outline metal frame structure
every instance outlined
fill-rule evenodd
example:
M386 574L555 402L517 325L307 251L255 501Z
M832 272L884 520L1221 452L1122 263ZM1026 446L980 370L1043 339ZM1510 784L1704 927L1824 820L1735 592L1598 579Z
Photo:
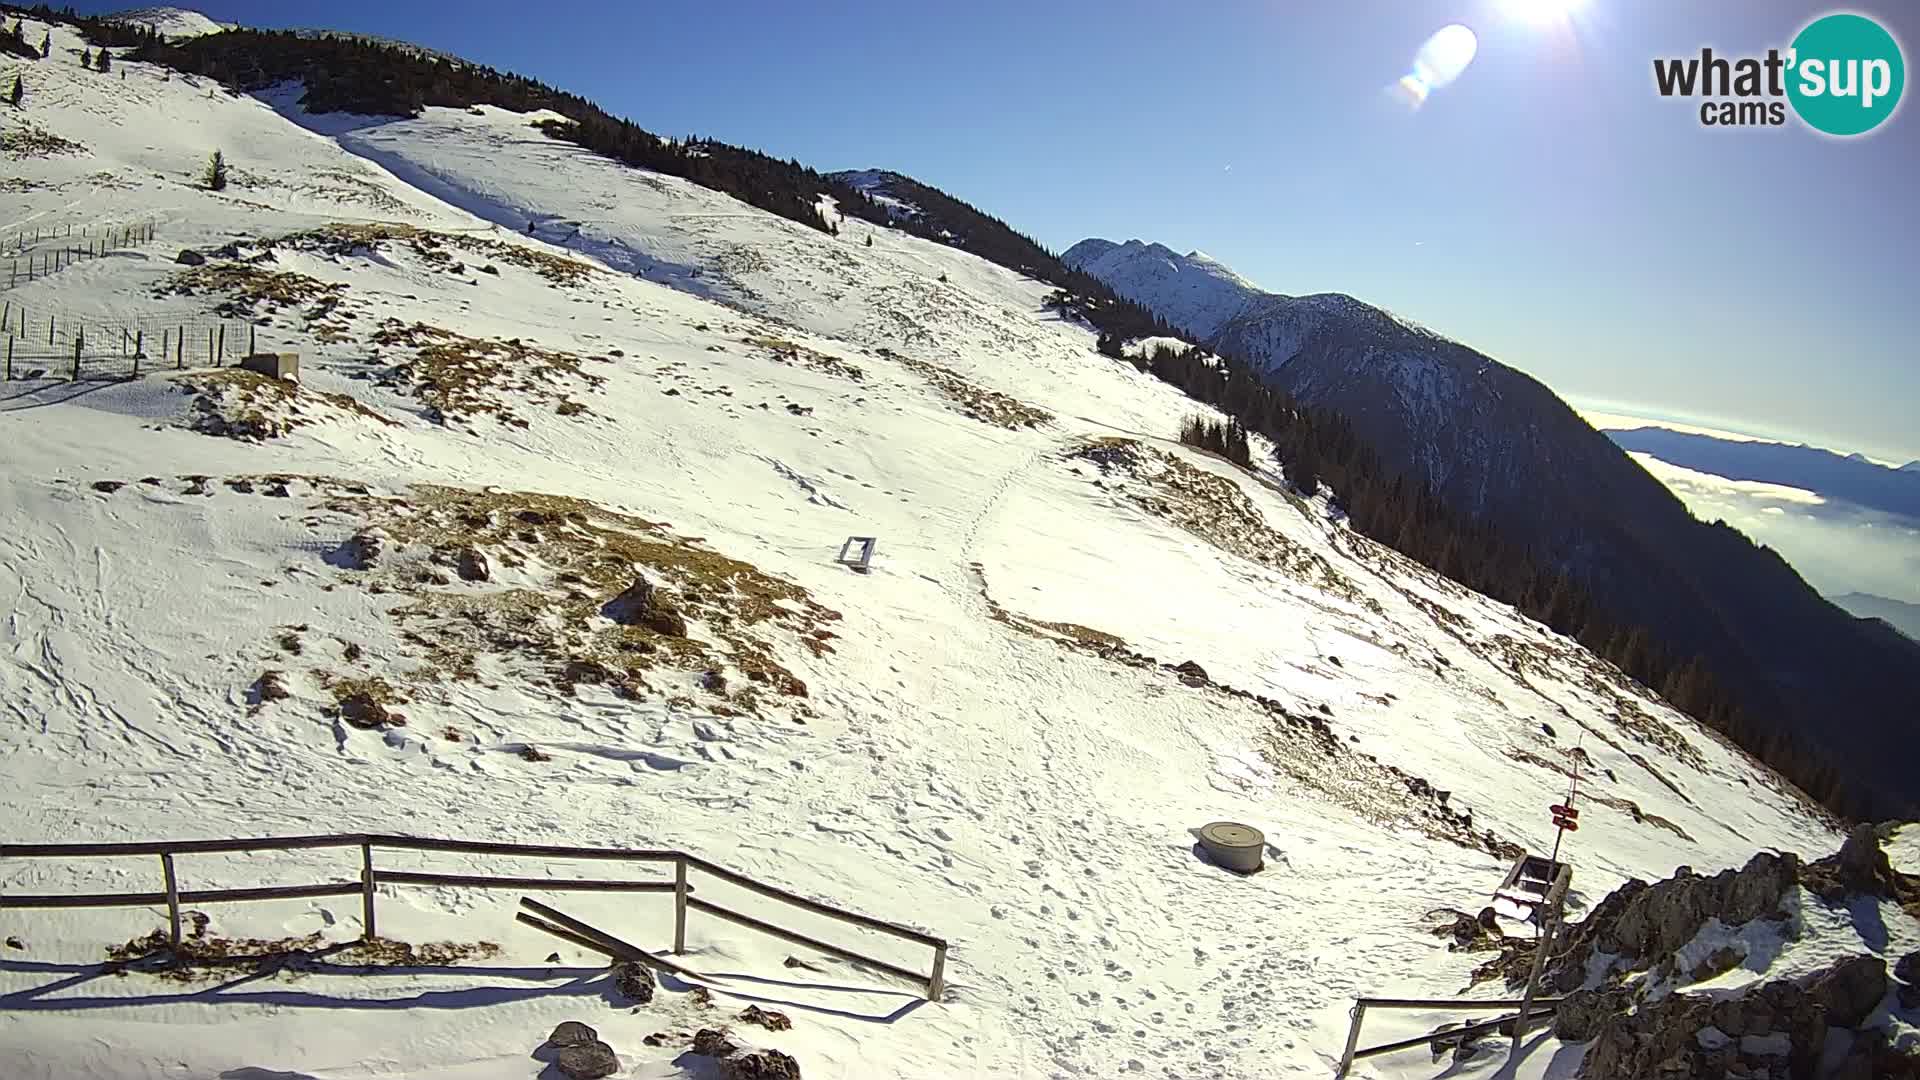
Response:
M877 544L877 538L869 536L850 536L843 544L836 561L863 573L869 572L871 563ZM859 545L857 555L850 558L850 552Z

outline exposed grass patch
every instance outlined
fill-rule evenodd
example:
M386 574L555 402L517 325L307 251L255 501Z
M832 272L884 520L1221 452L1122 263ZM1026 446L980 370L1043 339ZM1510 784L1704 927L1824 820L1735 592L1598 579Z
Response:
M442 424L488 414L504 424L523 428L529 425L506 399L510 395L528 404L554 407L556 412L571 417L590 414L586 405L567 396L566 383L576 382L591 390L605 384L605 378L583 370L584 358L576 354L544 348L518 339L476 339L422 323L406 324L390 317L372 338L377 345L413 348L413 360L394 367L389 381L410 386L410 392L427 405L429 418Z
M409 599L391 612L423 663L418 679L421 683L478 679L483 657L494 657L504 669L571 695L579 686L599 686L625 697L678 693L749 715L776 707L795 719L807 715L808 686L777 658L783 648L800 647L817 656L833 652L827 627L841 616L813 601L805 589L647 521L566 496L422 486L403 499L371 496L331 503L385 534L388 550L362 578ZM514 584L477 587L423 571L470 547L500 566L517 566ZM610 607L638 578L650 584L650 617L629 617Z
M1003 393L976 385L957 373L934 363L905 356L882 347L877 353L902 365L926 381L959 412L971 419L1011 430L1036 427L1052 421L1053 415Z
M107 949L107 970L124 977L133 969L175 982L194 982L210 978L231 979L239 972L282 973L293 976L340 968L363 969L449 966L497 957L502 949L494 942L437 942L416 944L383 938L325 945L319 932L273 939L220 937L208 934L209 917L199 911L184 911L182 941L176 949L164 928Z
M838 358L781 338L751 335L741 339L744 343L764 351L767 357L775 362L802 367L858 383L865 381L866 373L860 367Z
M1257 507L1233 481L1198 468L1176 456L1133 440L1108 438L1091 441L1067 452L1067 458L1090 461L1100 470L1102 488L1119 493L1143 511L1163 519L1217 549L1280 572L1356 602L1366 603L1368 598L1320 555L1298 544L1268 525Z
M462 252L530 269L557 286L575 286L589 281L601 271L591 264L536 248L508 242L490 236L439 232L397 223L335 224L281 237L274 244L334 255L346 255L378 251L393 245L404 245L427 264L451 272L460 261L454 253Z
M367 419L384 426L396 426L394 421L349 396L306 389L299 385L236 367L179 376L176 381L194 395L188 425L203 434L258 442L281 437L298 428L331 419Z
M77 155L89 152L85 146L40 127L31 121L22 121L0 131L0 152L14 158L46 158L58 155Z

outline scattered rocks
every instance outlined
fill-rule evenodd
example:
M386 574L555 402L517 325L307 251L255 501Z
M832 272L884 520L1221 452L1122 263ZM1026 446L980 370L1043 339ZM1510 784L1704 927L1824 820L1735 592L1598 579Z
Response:
M666 637L685 638L688 632L687 620L674 608L664 605L658 605L643 619L643 625L656 633Z
M637 576L629 586L603 606L602 614L613 621L623 625L642 625L654 609L653 602L654 587L643 577Z
M738 1053L719 1059L721 1077L725 1080L800 1080L801 1075L797 1061L791 1056L776 1050L759 1050L745 1053Z
M547 1040L547 1045L557 1048L585 1045L598 1041L598 1032L592 1027L580 1021L564 1021L557 1026Z
M612 1048L604 1042L596 1041L588 1044L572 1046L561 1049L555 1059L555 1065L564 1074L574 1080L595 1080L612 1075L620 1070L620 1062Z
M1203 667L1196 662L1189 660L1175 667L1174 671L1179 674L1183 683L1190 686L1199 686L1206 685L1209 681L1208 675Z
M21 938L17 936L10 936L5 939L5 946L11 949L24 951L27 947Z
M495 276L499 275L498 268L491 264L479 267L478 272Z
M533 763L550 762L552 757L531 745L523 746L517 753L523 760Z
M615 964L613 977L616 989L632 1004L650 1004L655 996L657 982L654 973L644 965L630 961Z
M460 550L457 556L456 571L461 579L470 582L485 582L491 580L491 565L485 554L477 548L469 546Z
M275 481L265 488L264 493L267 497L282 498L291 498L291 493L286 483L281 481Z
M205 264L207 258L198 251L189 248L180 250L176 256L175 263L181 265L193 267Z
M725 1029L703 1028L696 1032L692 1046L693 1053L704 1056L721 1057L733 1053L738 1047L728 1039L728 1033Z
M285 673L278 669L271 669L260 675L254 684L253 689L258 702L263 703L284 700L292 695L284 683Z
M1540 726L1544 734L1550 738L1557 738L1557 734L1554 728L1548 723L1542 722Z
M756 1005L750 1005L736 1018L743 1022L756 1024L772 1031L790 1030L793 1026L791 1020L786 1014L775 1011L762 1010Z
M1615 988L1604 990L1580 989L1566 995L1555 1012L1553 1031L1556 1038L1569 1042L1584 1042L1594 1037L1604 1023L1615 1015L1626 1010L1631 1004L1630 993L1623 989Z
M724 693L727 688L727 681L723 673L717 670L710 670L701 675L701 684L703 688L716 693Z
M368 691L362 690L351 693L339 701L338 707L341 718L354 727L368 729L404 725L404 718L398 718Z
M1903 1009L1920 1009L1920 950L1906 954L1895 964L1894 976L1903 983L1899 991L1898 1000Z
M124 482L108 480L95 481L91 486L93 490L110 495L125 486Z
M387 540L385 534L377 530L368 530L356 534L346 541L339 550L339 557L349 568L363 570L371 569L377 564L384 553Z

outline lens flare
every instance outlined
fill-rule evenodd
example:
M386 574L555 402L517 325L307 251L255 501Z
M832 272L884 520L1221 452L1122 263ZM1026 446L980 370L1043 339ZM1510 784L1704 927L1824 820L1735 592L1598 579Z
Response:
M1410 107L1416 109L1425 103L1434 90L1444 87L1455 81L1471 63L1477 51L1477 37L1471 29L1461 24L1449 24L1433 34L1418 50L1407 73L1400 78L1393 88L1394 93Z

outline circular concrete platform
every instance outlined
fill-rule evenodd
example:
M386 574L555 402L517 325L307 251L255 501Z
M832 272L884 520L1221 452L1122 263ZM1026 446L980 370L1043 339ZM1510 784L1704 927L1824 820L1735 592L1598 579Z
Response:
M1207 824L1197 831L1201 846L1212 860L1225 868L1243 873L1250 873L1261 869L1264 850L1264 836L1259 830L1241 823L1220 821Z

